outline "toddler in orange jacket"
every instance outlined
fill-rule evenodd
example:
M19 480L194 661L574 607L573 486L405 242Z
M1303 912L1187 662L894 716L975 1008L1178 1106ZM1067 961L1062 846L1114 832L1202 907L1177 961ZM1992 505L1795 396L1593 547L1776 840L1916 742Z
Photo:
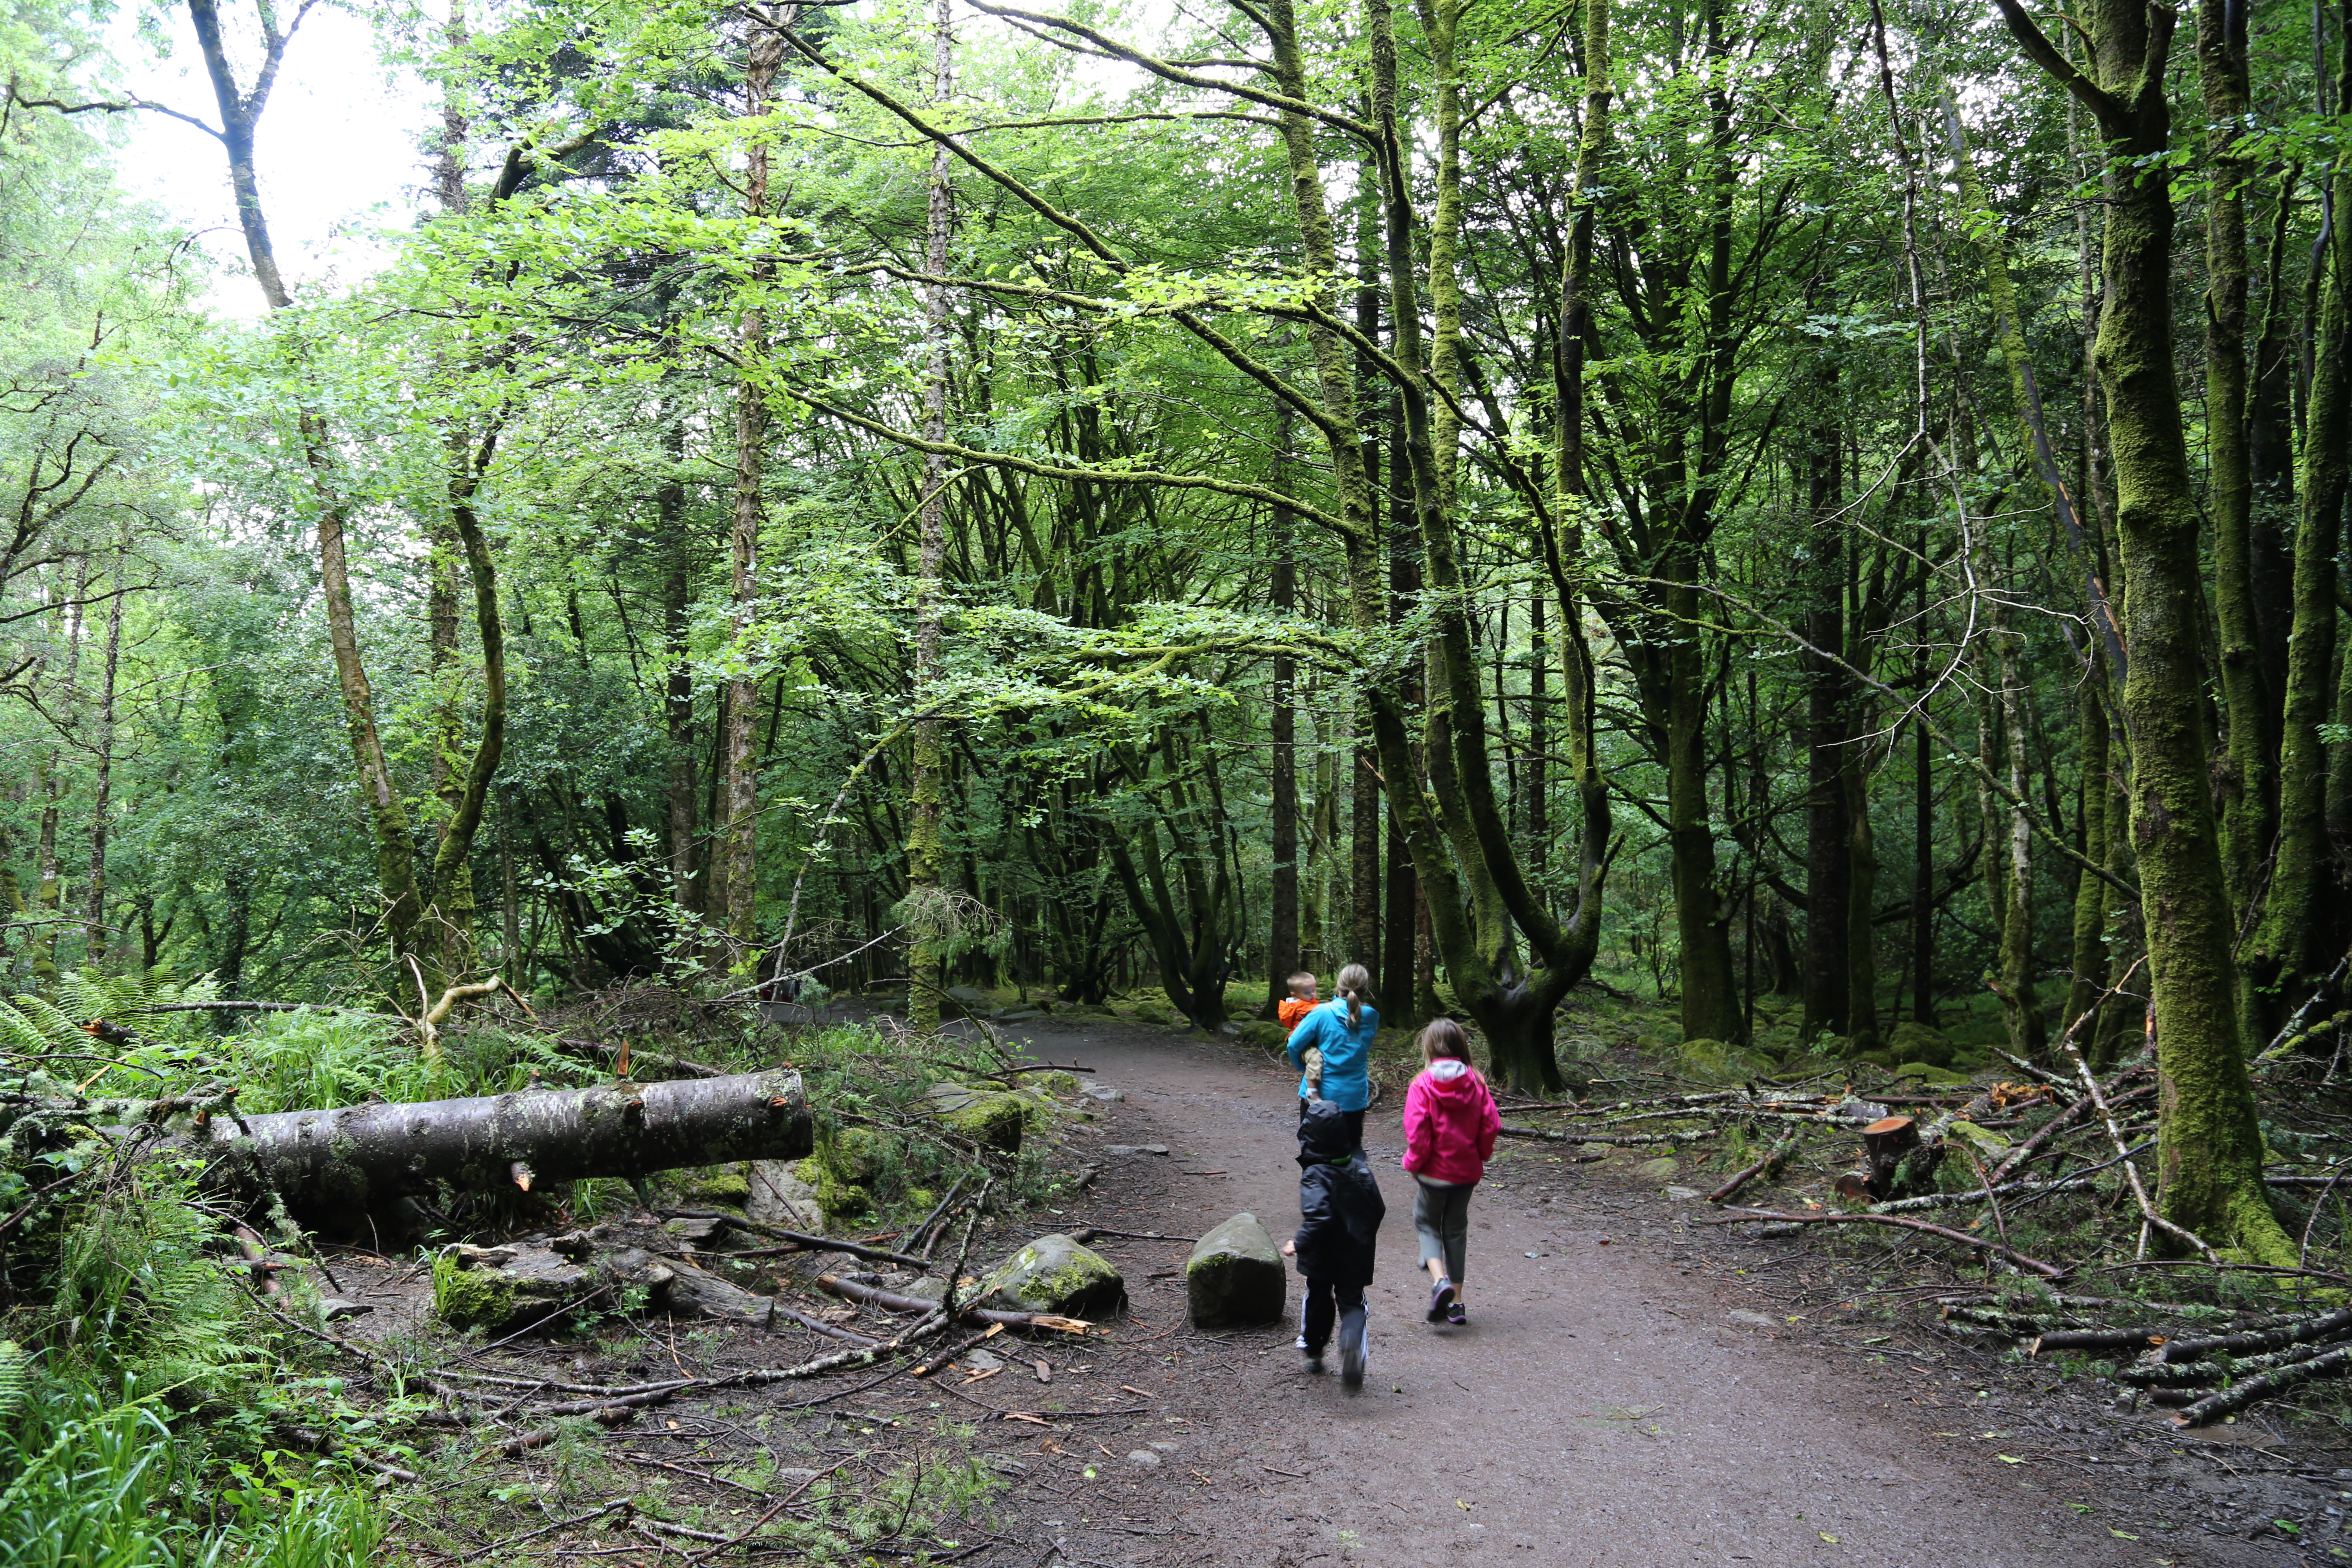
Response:
M1312 973L1303 971L1290 975L1286 983L1291 995L1277 1004L1277 1022L1285 1031L1295 1031L1301 1021L1318 1004L1318 979ZM1321 1052L1311 1047L1306 1054L1305 1068L1307 1079L1319 1088L1321 1074Z

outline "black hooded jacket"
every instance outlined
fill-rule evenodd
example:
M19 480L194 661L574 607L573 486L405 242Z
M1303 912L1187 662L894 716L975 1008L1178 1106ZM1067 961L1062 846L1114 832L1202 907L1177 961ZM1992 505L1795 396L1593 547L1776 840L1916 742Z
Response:
M1297 1266L1304 1276L1341 1285L1364 1286L1373 1279L1376 1237L1386 1208L1378 1184L1342 1111L1331 1103L1318 1099L1311 1102L1298 1126L1301 1223L1295 1238Z

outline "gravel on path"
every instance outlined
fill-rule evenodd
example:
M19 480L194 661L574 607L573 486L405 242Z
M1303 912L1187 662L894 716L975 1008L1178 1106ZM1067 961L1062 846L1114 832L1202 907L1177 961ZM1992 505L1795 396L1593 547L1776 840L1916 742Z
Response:
M1181 1244L1108 1238L1100 1244L1129 1274L1135 1316L1160 1333L1156 1415L1084 1443L1040 1445L1015 1491L1055 1563L1429 1566L1445 1562L1664 1568L1671 1564L1885 1564L1916 1568L2288 1563L2305 1560L2292 1546L2196 1535L2131 1539L2097 1470L2018 1453L1963 1396L1930 1403L1918 1368L1776 1340L1768 1315L1727 1303L1713 1282L1676 1261L1676 1205L1582 1188L1583 1175L1533 1173L1544 1152L1517 1152L1474 1201L1465 1329L1429 1327L1393 1106L1367 1119L1367 1148L1390 1204L1371 1301L1371 1371L1360 1396L1306 1372L1293 1345L1299 1281L1291 1279L1291 1321L1233 1334L1196 1335L1184 1322ZM1282 1237L1297 1215L1294 1081L1241 1048L1135 1030L1069 1027L1039 1021L1023 1031L1037 1058L1085 1064L1124 1095L1072 1141L1071 1156L1101 1167L1066 1220L1189 1237L1244 1209ZM1107 1151L1165 1143L1169 1156Z

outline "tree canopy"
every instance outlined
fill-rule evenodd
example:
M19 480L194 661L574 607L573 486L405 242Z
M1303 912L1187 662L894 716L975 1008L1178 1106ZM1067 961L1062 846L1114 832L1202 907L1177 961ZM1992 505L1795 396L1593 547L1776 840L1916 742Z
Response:
M271 88L309 69L300 8L154 5L145 30L202 64L213 102L147 104L119 89L95 7L5 0L1 150L0 956L13 990L47 995L69 970L209 974L227 998L377 998L411 1014L490 973L540 998L656 976L711 997L896 988L919 1023L969 983L1084 1004L1148 985L1203 1029L1275 1000L1288 972L1365 963L1393 1021L1464 1018L1514 1088L1584 1089L1554 1024L1580 985L1676 996L1684 1032L1754 1060L1891 1058L1902 1030L1982 1023L2023 1062L2109 1064L2152 1038L2166 1081L2162 1209L2179 1234L2294 1261L2263 1194L2251 1074L2266 1055L2335 1049L2352 924L2352 670L2339 645L2352 296L2352 6L1968 8L1678 0L1033 8L1009 4L450 5L378 17L383 57L429 85L436 118L376 132L413 142L432 176L382 271L341 284L289 275L270 236ZM221 265L122 192L115 126L162 112L203 122L242 252ZM264 317L227 320L211 301L252 288Z

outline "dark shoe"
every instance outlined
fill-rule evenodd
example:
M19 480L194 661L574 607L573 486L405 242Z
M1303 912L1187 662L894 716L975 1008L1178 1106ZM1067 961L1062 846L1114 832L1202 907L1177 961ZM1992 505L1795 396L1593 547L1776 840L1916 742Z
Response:
M1433 1286L1426 1321L1433 1325L1447 1320L1449 1311L1455 1305L1455 1292L1451 1281L1442 1279Z
M1319 1375L1324 1373L1327 1370L1322 1349L1304 1350L1304 1359L1306 1370L1310 1373Z
M1446 1320L1450 1326L1466 1326L1466 1310L1457 1296L1448 1303Z
M1343 1317L1339 1332L1339 1343L1342 1384L1351 1393L1360 1390L1364 1381L1367 1354L1365 1313L1360 1310Z

